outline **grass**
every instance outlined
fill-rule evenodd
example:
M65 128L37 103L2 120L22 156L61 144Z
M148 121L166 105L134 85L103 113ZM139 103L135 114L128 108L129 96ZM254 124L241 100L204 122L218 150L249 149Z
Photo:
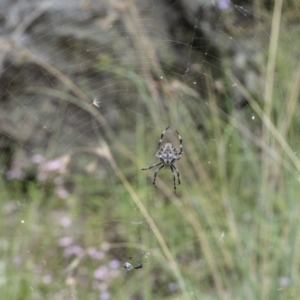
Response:
M82 171L63 174L63 185L72 193L64 199L57 196L54 183L28 182L18 182L0 181L2 215L0 230L0 292L2 299L106 299L110 293L110 299L290 299L299 294L300 237L299 228L299 160L297 156L299 122L294 114L299 96L299 68L284 49L289 46L274 37L274 47L278 46L278 55L272 54L266 88L272 87L262 102L254 99L237 79L223 74L231 87L233 81L250 105L242 110L230 105L223 111L213 88L214 80L209 76L210 70L205 71L203 80L206 84L207 99L200 101L187 85L165 80L161 87L160 101L151 102L153 94L149 92L150 78L142 78L136 73L114 65L108 59L105 65L95 64L96 70L109 72L119 79L128 81L136 90L140 100L137 114L127 114L127 108L124 104L117 126L126 129L128 115L133 116L135 140L127 140L125 134L115 133L97 109L85 103L85 98L77 87L75 91L84 100L79 104L106 128L106 141L99 137L99 148L80 148L71 159L82 159ZM182 181L176 196L173 191L172 176L168 170L162 170L157 179L158 190L152 187L153 172L142 172L139 168L154 162L155 148L161 132L168 124L179 131L184 141L184 155L178 163ZM94 160L106 167L107 175L83 171L88 162ZM127 272L121 268L127 260L135 264L142 262L144 268ZM71 90L73 85L65 75L58 74ZM174 131L169 131L166 137L177 143ZM67 101L76 102L75 98L59 93ZM43 90L50 95L57 91ZM57 73L51 66L51 73Z

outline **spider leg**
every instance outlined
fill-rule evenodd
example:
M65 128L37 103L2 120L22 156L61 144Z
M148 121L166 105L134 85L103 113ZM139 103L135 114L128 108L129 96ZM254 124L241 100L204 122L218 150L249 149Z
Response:
M176 166L174 165L172 165L174 169L176 172L178 181L178 185L180 185L181 184L180 179L180 175L178 170Z
M168 129L170 126L170 125L162 132L158 145L158 150L160 148L162 141L163 137L165 133Z
M182 145L183 141L182 138L176 129L176 132L178 136L180 143L180 151L179 151L177 160L180 159L181 156L183 152L183 143Z
M140 169L142 170L148 170L161 164L163 163L161 162L159 162L149 167L143 168Z
M176 195L176 177L174 173L174 169L172 164L170 168L171 169L173 177L174 189Z
M165 166L163 165L161 166L155 171L154 176L153 182L153 186L156 187L156 185L155 185L157 173Z

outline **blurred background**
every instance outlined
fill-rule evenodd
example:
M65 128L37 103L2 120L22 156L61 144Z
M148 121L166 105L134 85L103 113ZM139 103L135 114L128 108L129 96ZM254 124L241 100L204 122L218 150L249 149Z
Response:
M300 291L300 212L299 107L300 69L299 52L300 24L300 2L295 0L102 0L0 0L0 211L0 299L98 299L102 300L115 299L203 299L298 299ZM171 142L179 150L178 130L183 140L183 156L176 164L182 178L175 195L171 170L163 169L158 174L155 189L152 184L155 168L147 171L140 170L157 162L155 155L161 133L170 124L162 143Z

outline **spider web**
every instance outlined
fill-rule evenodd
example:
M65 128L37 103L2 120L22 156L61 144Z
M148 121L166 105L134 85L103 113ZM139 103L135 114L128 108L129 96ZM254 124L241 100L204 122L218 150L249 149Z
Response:
M243 130L258 131L261 125L259 111L254 109L243 91L243 86L258 99L264 98L263 91L264 78L260 71L269 67L266 63L272 41L270 20L266 20L251 1L207 1L196 14L192 4L184 6L178 1L144 1L139 4L129 1L71 1L57 1L1 2L0 6L10 14L0 17L3 28L0 41L1 61L1 172L3 176L1 191L2 224L0 247L4 256L0 263L0 282L2 294L8 299L53 299L218 299L215 278L206 277L207 268L213 268L199 249L206 245L199 245L189 222L193 223L193 215L186 211L186 205L190 205L197 211L199 219L205 219L201 231L210 230L210 220L222 214L222 209L212 203L204 204L190 184L201 185L201 176L190 168L194 160L203 160L202 166L212 173L218 164L209 153L212 145L217 144L216 136L208 136L214 131L206 116L214 113ZM178 195L174 197L171 171L163 170L157 175L158 189L152 187L153 171L139 171L155 162L155 153L160 134L170 124L163 142L170 141L179 149L176 128L183 138L184 155L178 165L182 184L178 186ZM298 47L299 29L299 10L292 16L283 14L279 28L280 47L276 48L280 66L290 66L290 74L281 72L275 82L293 80ZM229 246L224 243L228 235L221 225L208 239L218 255ZM232 202L233 210L240 209L244 223L252 217L247 204ZM278 288L284 288L290 284L289 276L281 273ZM142 268L127 271L122 267L126 262ZM280 84L274 91L283 99L286 92ZM246 259L248 253L232 255L237 261ZM175 27L169 28L163 18L170 18ZM195 150L197 143L202 150L199 158ZM197 282L208 289L200 292ZM269 3L265 7L272 12L273 6Z

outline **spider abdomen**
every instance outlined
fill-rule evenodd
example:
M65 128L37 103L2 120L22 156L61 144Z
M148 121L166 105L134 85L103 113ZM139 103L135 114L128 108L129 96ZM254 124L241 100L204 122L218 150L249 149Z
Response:
M167 143L164 145L157 151L156 156L157 158L161 160L164 165L164 169L165 168L169 169L174 162L177 158L178 152L176 148L171 143Z

